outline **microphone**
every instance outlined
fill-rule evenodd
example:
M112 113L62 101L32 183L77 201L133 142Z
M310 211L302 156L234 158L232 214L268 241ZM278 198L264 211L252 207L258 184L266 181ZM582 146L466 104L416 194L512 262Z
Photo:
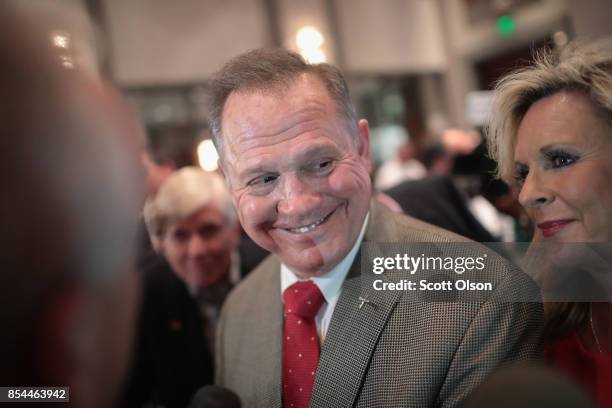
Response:
M505 408L517 407L530 408L595 408L595 405L580 386L574 383L568 378L550 369L532 365L533 366L517 366L502 369L492 374L479 386L473 392L459 407L464 408L486 408L490 407Z
M188 408L241 408L241 402L238 396L232 391L223 387L212 385L206 385L208 386L201 387L194 395Z

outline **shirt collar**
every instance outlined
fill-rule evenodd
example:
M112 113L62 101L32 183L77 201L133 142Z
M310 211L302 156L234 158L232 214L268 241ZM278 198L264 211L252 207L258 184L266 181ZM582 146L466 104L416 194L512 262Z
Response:
M364 236L369 216L369 211L365 218L359 235L352 248L346 256L334 267L328 272L321 276L310 278L318 287L323 295L327 304L331 304L335 302L339 296L341 287L350 269ZM297 282L304 279L297 276L288 266L281 264L281 296L288 287Z

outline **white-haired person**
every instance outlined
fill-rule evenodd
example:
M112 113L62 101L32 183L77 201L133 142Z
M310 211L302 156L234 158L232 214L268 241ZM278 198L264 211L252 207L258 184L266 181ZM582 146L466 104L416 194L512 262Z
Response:
M140 407L147 403L161 404L169 408L186 406L199 387L213 382L213 362L212 355L216 322L224 299L240 275L237 248L239 241L239 227L226 186L220 176L195 167L184 167L174 173L163 183L154 197L150 198L145 207L144 216L155 248L162 256L161 260L144 271L144 290L135 360L125 394L124 407Z
M536 227L532 246L554 246L561 250L553 258L566 254L578 243L610 243L612 239L612 45L609 39L591 43L572 43L557 53L550 51L540 52L534 65L506 76L497 85L492 119L488 134L491 155L498 161L499 174L504 180L516 182L520 189L519 200ZM547 330L546 357L551 364L583 384L601 406L612 408L612 303L603 296L589 301L555 301L545 305ZM551 285L551 279L560 279L558 267L544 284ZM601 291L604 287L599 282L589 290ZM612 275L608 266L608 281Z

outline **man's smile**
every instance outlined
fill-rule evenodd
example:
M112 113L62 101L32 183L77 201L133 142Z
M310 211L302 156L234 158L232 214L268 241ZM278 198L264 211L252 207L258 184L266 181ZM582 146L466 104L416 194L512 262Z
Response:
M306 233L311 231L318 226L322 224L328 220L335 210L334 208L334 210L324 217L310 224L294 228L285 228L285 231L286 230L293 233L300 234Z

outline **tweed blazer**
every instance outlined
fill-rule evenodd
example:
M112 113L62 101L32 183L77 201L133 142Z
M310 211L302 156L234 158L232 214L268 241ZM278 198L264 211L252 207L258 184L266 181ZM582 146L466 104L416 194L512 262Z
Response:
M500 302L494 300L496 290L476 302L401 302L400 296L373 290L371 285L363 284L358 254L345 280L322 348L311 399L310 407L450 407L458 405L490 372L502 365L541 357L543 312L539 302ZM227 297L218 328L216 359L216 383L237 392L245 407L281 407L283 308L280 285L280 265L277 258L269 256ZM363 242L453 242L467 240L449 232L406 216L393 213L373 202L370 206L370 219ZM502 262L497 262L487 272L497 288L520 288L537 291L531 281L516 282L517 275L509 273ZM360 297L372 302L360 308Z

